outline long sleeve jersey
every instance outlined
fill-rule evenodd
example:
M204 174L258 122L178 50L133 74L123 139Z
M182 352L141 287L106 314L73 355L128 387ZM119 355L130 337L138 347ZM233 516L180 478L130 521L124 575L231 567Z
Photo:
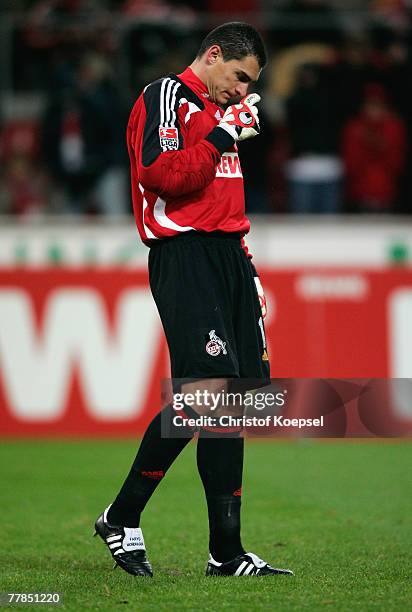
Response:
M206 86L188 67L181 75L171 74L148 85L136 101L131 113L127 129L127 143L131 166L132 195L135 220L142 241L149 246L155 241L193 230L201 232L239 232L242 237L249 231L250 224L245 214L243 180L236 144L230 134L217 126L223 114L222 108L210 101Z

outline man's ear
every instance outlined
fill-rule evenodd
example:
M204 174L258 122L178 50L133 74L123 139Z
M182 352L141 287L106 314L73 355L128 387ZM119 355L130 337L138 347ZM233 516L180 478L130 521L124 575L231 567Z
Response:
M213 45L207 50L206 55L206 60L209 65L211 65L217 62L220 56L221 57L222 56L221 49L219 45Z

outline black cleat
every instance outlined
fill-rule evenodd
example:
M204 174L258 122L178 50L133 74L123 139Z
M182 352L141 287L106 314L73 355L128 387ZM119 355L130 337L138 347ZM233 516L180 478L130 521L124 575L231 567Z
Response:
M115 562L115 567L118 566L130 574L137 576L153 576L152 568L147 558L142 530L139 528L132 528L110 525L107 521L107 513L110 507L110 505L97 519L95 523L95 535L99 535L108 547Z
M285 569L274 568L253 553L245 553L228 562L224 563L220 563L214 560L210 554L206 570L206 576L263 576L279 574L290 575L294 575L291 570Z

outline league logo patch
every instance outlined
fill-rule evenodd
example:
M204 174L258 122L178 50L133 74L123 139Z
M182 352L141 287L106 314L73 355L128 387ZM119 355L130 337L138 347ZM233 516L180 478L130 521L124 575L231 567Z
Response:
M226 342L222 341L220 337L216 335L215 330L211 330L209 333L209 339L207 343L205 348L207 353L213 356L218 356L222 352L225 356L227 353L226 346ZM207 335L206 338L207 340Z
M171 128L159 127L159 134L160 144L162 149L171 150L178 150L179 146L178 128Z

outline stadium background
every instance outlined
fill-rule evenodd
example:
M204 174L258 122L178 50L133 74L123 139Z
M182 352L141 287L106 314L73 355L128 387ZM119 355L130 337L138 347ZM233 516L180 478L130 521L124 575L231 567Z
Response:
M258 88L262 96L262 135L241 148L247 210L253 221L248 241L270 302L267 328L274 377L406 378L411 375L412 309L411 143L412 109L411 5L401 1L346 2L317 0L172 3L153 1L40 0L2 3L0 142L1 171L0 178L0 406L4 435L47 433L70 435L141 433L160 402L159 380L168 374L166 349L157 314L147 288L146 248L140 244L130 211L131 203L124 132L129 109L144 84L171 70L179 71L191 61L202 34L221 20L245 18L262 29L271 57ZM409 431L412 411L390 400L391 419L400 420L398 430Z
M128 577L109 578L103 593L93 581L96 560L83 535L130 463L137 437L160 406L160 379L168 374L168 358L160 323L147 285L147 250L139 242L131 213L124 131L129 109L144 84L169 71L181 71L191 60L203 33L224 20L243 19L260 27L271 57L257 89L262 96L262 135L241 148L241 159L245 180L247 209L253 223L248 243L261 274L269 305L267 328L274 377L369 379L412 378L412 180L410 148L412 141L412 4L407 0L202 0L195 2L156 0L2 0L0 11L0 420L3 504L26 523L25 540L30 561L25 562L17 549L22 526L8 519L9 541L4 558L3 588L59 588L69 593L73 608L92 607L107 609L121 603ZM285 557L304 577L303 590L282 585L276 593L285 608L361 608L405 609L409 590L403 568L410 551L410 443L348 442L263 442L251 450L246 475L251 497L246 498L244 525L250 541L260 550L274 515L283 528L261 553ZM222 586L195 590L190 562L204 563L195 546L204 546L202 502L190 449L159 493L159 513L182 502L176 490L182 481L193 502L192 512L161 528L162 550L152 553L166 583L155 592L142 588L139 601L147 610L168 600L170 609L189 609L194 592L204 610L246 605L244 597L253 597L258 610L274 604L271 588L247 586L235 596ZM411 399L383 394L375 400L380 418L375 434L409 436L412 428ZM172 572L175 556L169 532L185 531L192 549L182 567L191 588ZM46 549L44 565L37 558L49 536L43 518L62 535L55 554ZM159 528L155 511L145 520L155 542ZM79 555L84 561L78 583L65 571L79 567ZM252 518L255 512L265 517L257 527ZM102 550L98 568L107 570ZM274 459L282 470L271 472ZM354 562L344 577L341 569Z

